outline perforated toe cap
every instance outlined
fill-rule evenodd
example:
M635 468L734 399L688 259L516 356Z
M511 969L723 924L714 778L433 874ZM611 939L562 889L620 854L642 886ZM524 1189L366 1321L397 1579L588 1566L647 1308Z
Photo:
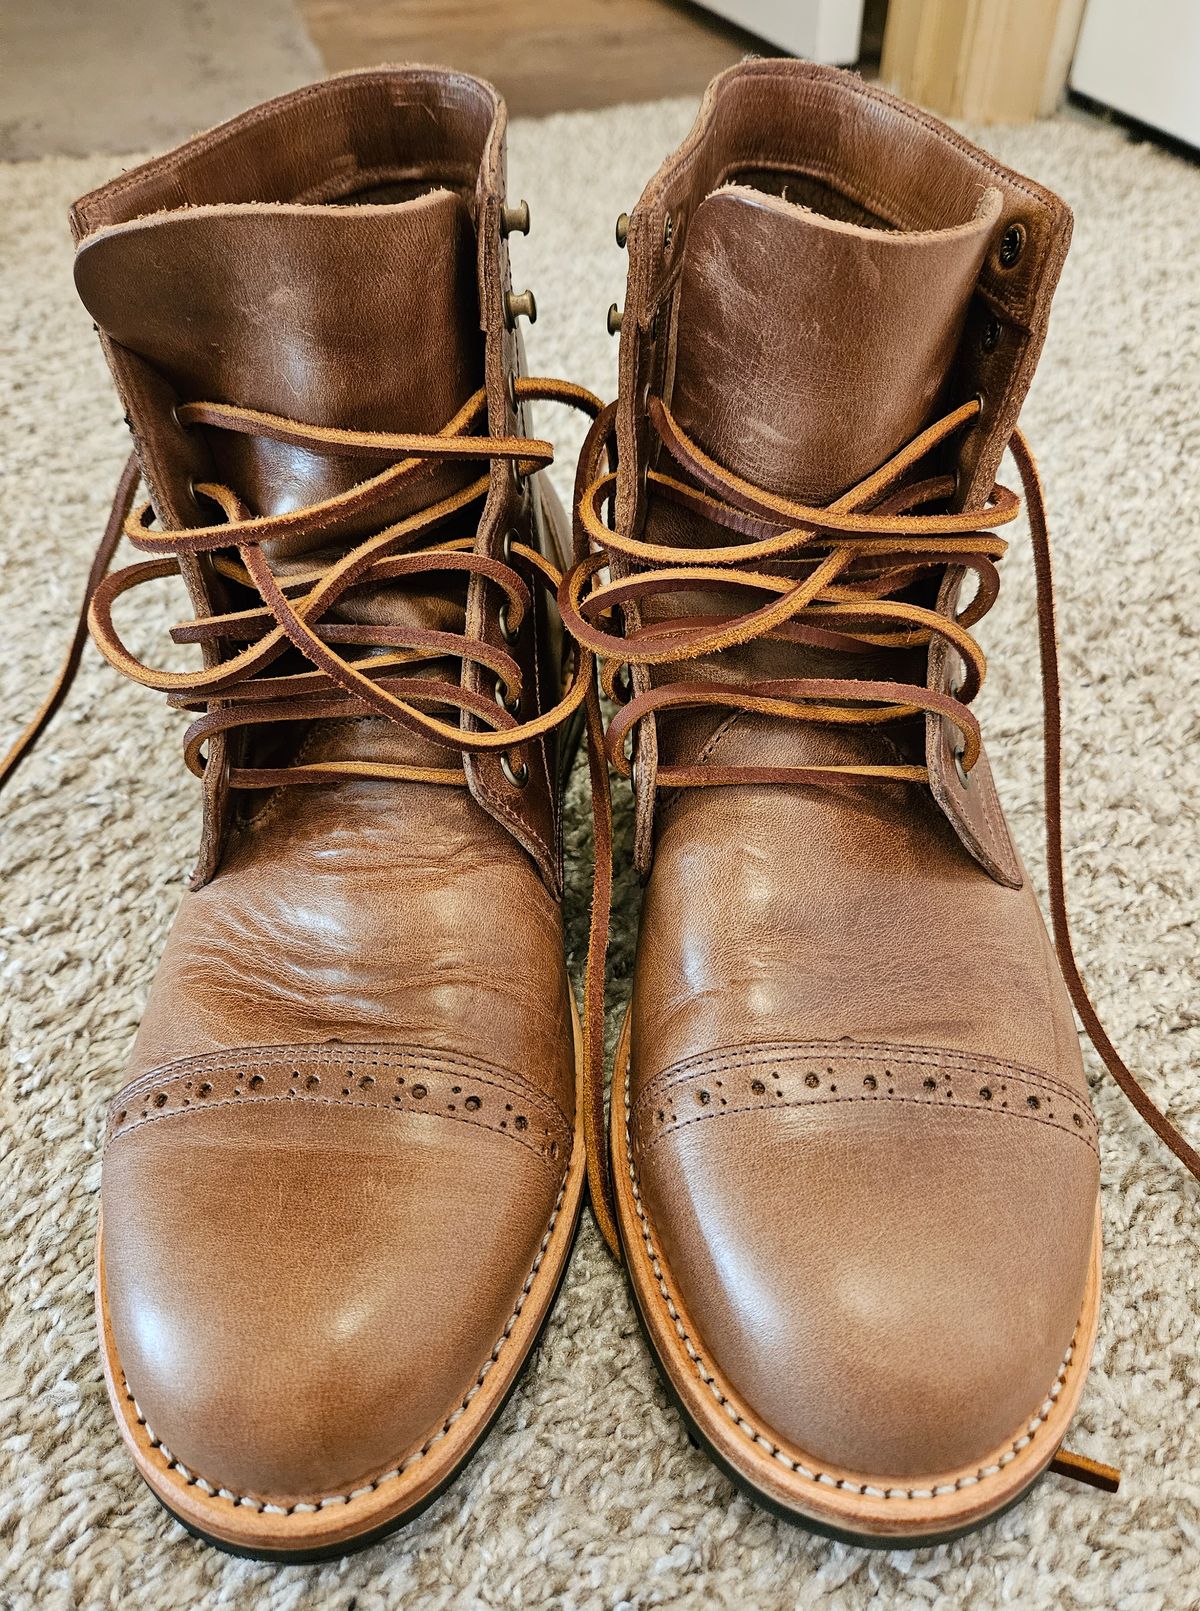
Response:
M850 1053L841 1045L719 1054L651 1082L632 1112L633 1156L649 1231L686 1311L698 1352L743 1401L767 1438L846 1473L924 1483L989 1459L1035 1430L1070 1355L1092 1251L1098 1184L1094 1121L1085 1101L1063 1083L1011 1065L905 1048Z
M146 1082L115 1110L102 1178L102 1272L117 1383L124 1381L166 1456L216 1489L284 1505L339 1496L418 1456L468 1398L506 1335L554 1211L566 1160L566 1119L516 1083L475 1086L455 1071L408 1075L400 1097L393 1068L329 1070L317 1060L318 1085L305 1084L312 1070L284 1068L294 1094L270 1087L271 1066L234 1070L238 1099L212 1100L220 1079L190 1071L192 1095L183 1102L184 1078Z

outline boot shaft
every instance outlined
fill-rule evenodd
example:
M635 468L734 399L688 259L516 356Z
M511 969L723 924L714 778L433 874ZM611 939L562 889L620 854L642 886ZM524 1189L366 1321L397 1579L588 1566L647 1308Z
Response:
M711 84L690 135L653 177L628 220L629 289L621 323L616 529L641 532L656 518L646 476L664 459L648 413L656 397L724 469L769 492L821 505L858 482L912 439L931 418L978 398L978 418L941 447L929 470L954 479L948 509L973 508L986 499L1034 372L1071 229L1070 211L1056 196L1004 167L940 122L847 74L795 61L751 61L730 69ZM996 802L985 756L970 786L956 767L954 726L930 714L922 740L932 793L965 845L994 878L1018 884L1019 865ZM649 865L658 744L653 723L642 722L637 738L639 862ZM937 694L952 693L957 659L937 638L918 676ZM949 565L930 605L948 617L956 612L966 571ZM636 668L633 688L644 693L653 679ZM631 631L643 622L636 600L627 611Z
M381 461L352 448L322 449L181 417L179 409L201 402L253 410L333 431L441 433L475 395L482 400L470 433L512 439L527 428L515 383L523 362L505 237L529 220L505 201L505 106L490 85L443 69L406 67L347 74L270 102L81 198L73 210L77 287L94 319L128 417L155 513L165 530L202 527L213 519L212 503L196 487L216 483L231 488L253 516L277 516L338 497L381 470ZM525 687L558 686L559 640L539 600L537 626L519 647L507 643L499 590L477 574L458 585L368 587L346 596L330 619L339 630L366 625L462 632L521 660ZM230 811L229 765L305 752L316 761L385 758L435 766L437 746L377 723L316 732L299 726L208 740L204 841L196 878L206 880L218 866ZM360 511L346 510L299 537L272 537L262 551L280 579L326 564L367 536L472 483L482 470L477 460L438 464ZM552 743L516 789L498 752L465 756L468 785L483 808L506 822L555 886L559 878ZM512 458L492 460L485 488L448 537L474 536L475 553L498 561L515 538L558 557L534 482ZM222 556L181 553L179 562L197 618L261 603L252 590L238 589ZM477 663L431 662L421 671L491 699L492 681Z

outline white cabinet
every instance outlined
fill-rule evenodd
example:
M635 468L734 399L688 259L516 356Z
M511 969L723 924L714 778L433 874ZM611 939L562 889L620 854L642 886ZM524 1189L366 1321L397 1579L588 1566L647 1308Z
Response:
M704 7L762 38L787 53L830 65L850 65L859 59L864 0L700 0Z
M1087 0L1070 77L1071 88L1132 118L1200 147L1200 4L1189 0Z

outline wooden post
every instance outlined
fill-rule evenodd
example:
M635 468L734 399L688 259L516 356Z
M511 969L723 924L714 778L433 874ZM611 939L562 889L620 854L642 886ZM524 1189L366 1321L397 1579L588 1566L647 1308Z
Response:
M1052 112L1059 104L1086 0L889 0L880 75L884 85L942 115L979 123L1021 123Z

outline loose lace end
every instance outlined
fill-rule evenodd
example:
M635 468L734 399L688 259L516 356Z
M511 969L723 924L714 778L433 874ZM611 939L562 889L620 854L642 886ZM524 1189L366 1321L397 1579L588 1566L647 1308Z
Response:
M1061 1448L1050 1463L1049 1470L1059 1475L1064 1476L1108 1494L1116 1494L1121 1480L1121 1473L1117 1468L1065 1449Z

